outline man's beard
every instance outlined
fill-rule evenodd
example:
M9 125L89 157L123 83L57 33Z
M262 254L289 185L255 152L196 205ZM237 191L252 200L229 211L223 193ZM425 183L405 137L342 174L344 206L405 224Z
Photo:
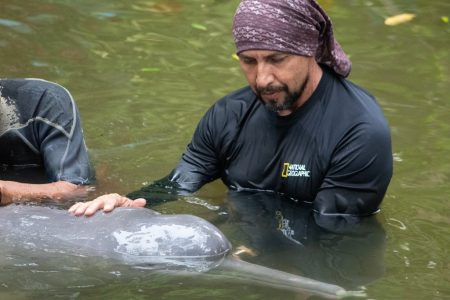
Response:
M264 94L268 94L276 92L285 92L286 94L283 101L276 101L280 99L269 100L268 102L263 101L265 105L269 110L274 112L278 112L286 110L293 110L294 106L299 99L301 95L302 95L309 80L309 77L306 77L305 81L299 86L300 87L292 92L290 92L288 86L284 84L280 86L273 86L269 85L269 86L256 89L257 95L261 101Z

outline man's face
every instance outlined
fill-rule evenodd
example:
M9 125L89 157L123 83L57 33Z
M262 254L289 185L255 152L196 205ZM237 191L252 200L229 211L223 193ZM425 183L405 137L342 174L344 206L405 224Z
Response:
M271 110L276 112L280 115L287 115L291 113L303 103L302 95L308 83L311 64L314 58L310 57L300 56L277 51L259 50L248 50L240 53L239 56L241 66L250 85L253 90L266 105Z

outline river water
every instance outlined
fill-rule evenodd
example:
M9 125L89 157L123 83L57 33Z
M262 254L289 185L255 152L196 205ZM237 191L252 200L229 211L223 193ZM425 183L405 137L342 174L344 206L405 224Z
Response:
M450 299L450 122L450 23L450 3L446 0L351 0L345 1L321 0L320 2L332 18L338 40L352 59L353 67L350 79L366 88L376 96L390 124L393 139L394 175L376 222L354 235L342 236L318 231L303 213L265 195L231 195L220 181L208 185L195 195L157 205L155 209L165 213L191 213L210 220L224 232L235 247L244 246L254 251L240 255L243 259L280 270L338 284L351 289L364 289L368 299ZM58 82L70 90L78 103L88 147L97 171L97 194L108 192L128 193L166 175L176 163L189 140L199 119L212 103L222 96L246 84L237 61L233 58L234 48L230 31L232 17L238 0L112 0L108 1L66 0L0 0L0 77L36 77ZM55 298L70 299L207 299L305 299L308 295L258 283L235 279L233 275L217 269L203 276L179 276L171 274L155 274L95 260L69 261L62 259L51 262L19 254L0 259L0 297L7 299ZM417 16L411 21L395 26L384 26L384 18L403 13L412 13Z

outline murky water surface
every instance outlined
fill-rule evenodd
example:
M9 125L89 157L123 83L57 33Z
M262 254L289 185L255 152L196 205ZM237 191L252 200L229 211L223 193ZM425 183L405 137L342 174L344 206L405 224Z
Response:
M159 205L155 209L168 213L190 213L209 219L225 233L236 248L242 245L253 250L254 254L243 254L241 258L255 263L351 288L365 287L368 299L450 299L450 158L450 51L449 1L401 0L344 1L322 0L323 5L333 19L338 39L353 61L351 79L370 90L378 99L391 126L395 161L395 173L377 221L353 235L342 236L318 232L305 214L265 196L230 196L221 182L211 183L194 196ZM114 192L127 193L166 175L178 160L201 116L215 100L246 84L237 62L232 57L234 49L230 32L232 16L238 0L138 0L134 1L0 0L0 77L38 77L58 82L70 90L79 105L87 143L97 170L97 193ZM308 295L258 283L233 279L234 275L217 269L201 276L183 276L145 271L94 259L66 260L62 257L51 262L24 253L4 254L7 249L1 249L0 270L0 298L11 299L52 298L75 299L211 299L304 299ZM395 26L384 26L384 17L412 12L417 15L412 21Z

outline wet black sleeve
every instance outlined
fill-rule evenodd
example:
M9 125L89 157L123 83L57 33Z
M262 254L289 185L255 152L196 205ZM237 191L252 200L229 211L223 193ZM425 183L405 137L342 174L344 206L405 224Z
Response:
M214 180L220 177L220 163L218 145L218 141L221 135L220 128L224 129L224 123L226 118L223 116L217 117L221 110L217 107L219 105L215 105L208 110L199 123L191 140L177 165L169 176L170 180L177 183L181 190L193 192L199 189L205 184Z
M321 214L336 214L360 216L373 214L378 211L381 202L383 198L392 175L392 154L389 130L386 123L359 123L348 130L335 150L328 170L314 202L314 209Z
M46 85L46 89L42 95L38 105L38 115L36 116L37 122L34 122L35 130L39 134L40 142L40 150L47 175L51 181L57 181L61 180L70 182L76 184L89 184L93 179L93 174L84 140L83 132L81 126L79 114L75 103L69 92L64 88L56 84L42 81L41 85Z
M139 190L131 192L126 195L128 198L133 199L143 198L151 201L147 201L146 207L150 208L166 202L177 200L182 194L176 182L170 181L168 175L144 187Z

